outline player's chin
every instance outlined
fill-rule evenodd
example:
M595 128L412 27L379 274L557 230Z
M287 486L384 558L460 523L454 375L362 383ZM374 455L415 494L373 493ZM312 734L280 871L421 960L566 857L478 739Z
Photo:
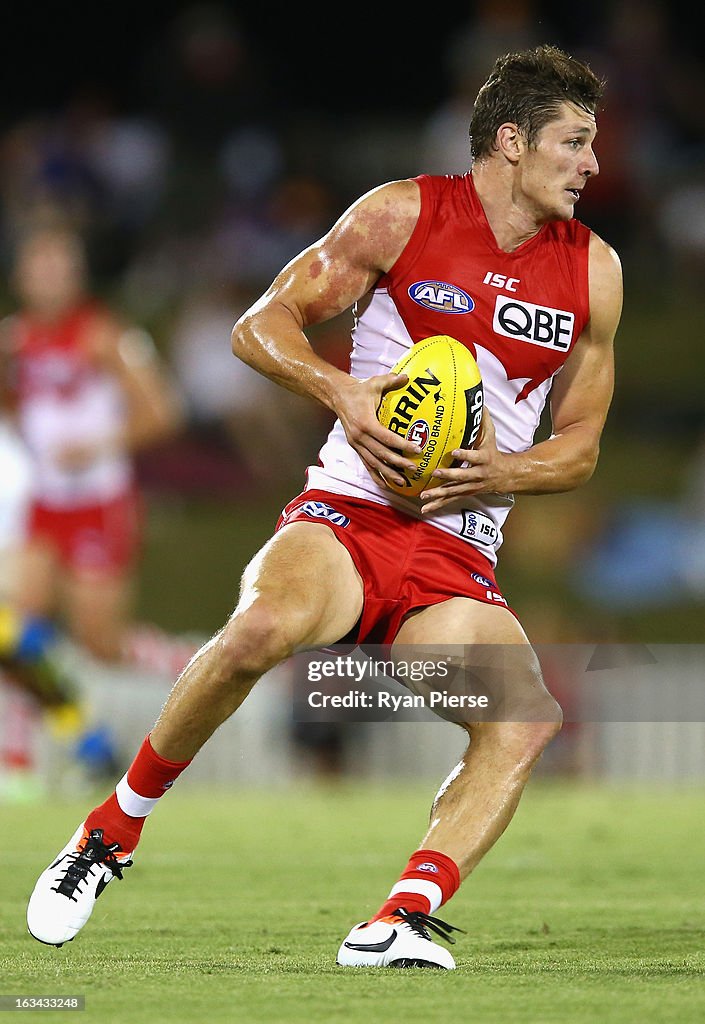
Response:
M540 222L545 224L560 221L570 221L574 215L574 203L569 199L557 201L553 206L546 205Z
M559 205L559 211L557 211L557 219L570 220L574 215L576 206L578 199L569 192L565 192Z

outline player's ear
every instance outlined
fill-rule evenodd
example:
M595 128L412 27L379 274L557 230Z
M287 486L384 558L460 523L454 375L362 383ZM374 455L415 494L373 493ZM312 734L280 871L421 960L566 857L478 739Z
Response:
M501 125L497 131L496 140L497 151L512 163L516 163L524 147L524 139L517 125L511 122L508 122Z

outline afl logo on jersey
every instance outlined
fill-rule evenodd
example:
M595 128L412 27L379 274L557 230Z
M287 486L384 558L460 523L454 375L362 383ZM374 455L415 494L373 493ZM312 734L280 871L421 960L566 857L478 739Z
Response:
M458 314L463 314L471 312L476 304L469 294L457 286L449 283L433 280L427 280L412 284L407 291L413 301L425 308L443 313Z

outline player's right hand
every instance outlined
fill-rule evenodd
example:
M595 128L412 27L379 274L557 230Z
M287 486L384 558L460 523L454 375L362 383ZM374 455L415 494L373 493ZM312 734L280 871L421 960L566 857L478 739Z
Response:
M352 377L340 388L334 410L344 429L348 442L358 454L375 482L387 487L390 480L403 487L405 480L397 471L401 469L415 470L417 465L404 455L418 455L422 451L417 445L382 426L376 414L383 396L386 392L404 387L409 379L407 375L390 373L359 380Z

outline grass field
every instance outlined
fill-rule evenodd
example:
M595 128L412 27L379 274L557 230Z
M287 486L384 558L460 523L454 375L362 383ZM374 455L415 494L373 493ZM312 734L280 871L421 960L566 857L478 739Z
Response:
M392 790L348 785L273 793L178 791L169 795L147 826L136 865L102 897L93 918L77 940L59 949L43 947L25 934L24 905L35 878L82 818L86 805L0 806L0 994L84 994L87 1011L78 1019L129 1022L341 1022L370 1024L374 1021L581 1024L585 1022L699 1022L705 1019L704 887L705 865L701 790L600 789L535 779L507 833L440 916L467 930L455 946L457 972L343 970L334 965L337 946L351 925L375 910L420 837L432 792L424 785Z

